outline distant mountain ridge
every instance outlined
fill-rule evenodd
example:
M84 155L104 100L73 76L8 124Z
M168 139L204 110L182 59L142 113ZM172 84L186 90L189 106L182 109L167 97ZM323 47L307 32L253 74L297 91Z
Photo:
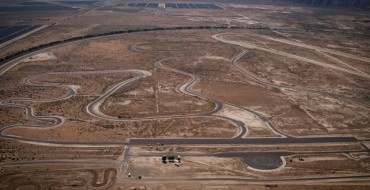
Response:
M290 2L294 4L302 4L311 6L316 7L369 7L370 5L370 0L274 0L277 1L281 1Z
M188 0L186 1L193 2L210 2L215 3L219 2L220 3L228 3L249 4L261 4L280 5L298 5L315 7L330 8L349 8L353 7L366 8L370 8L370 0Z

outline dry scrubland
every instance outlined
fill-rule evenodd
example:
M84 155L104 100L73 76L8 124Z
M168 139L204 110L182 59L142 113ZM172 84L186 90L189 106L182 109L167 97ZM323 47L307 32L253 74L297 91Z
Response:
M366 29L369 23L356 21L369 17L369 13L309 8L265 5L221 4L225 9L221 10L149 9L131 8L123 5L127 0L117 5L100 3L93 5L82 5L84 9L74 12L61 12L52 16L48 13L38 13L28 18L29 23L38 24L56 23L0 51L1 56L37 45L80 35L101 33L132 28L149 28L155 26L190 26L223 24L268 26L276 29L227 29L141 32L81 41L44 50L18 64L0 76L0 131L3 138L0 142L0 189L34 188L67 189L149 189L156 190L179 189L246 189L245 183L251 189L368 189L370 165L369 142L360 140L369 138L370 112L369 108L370 80L369 36ZM315 142L314 138L304 143L295 143L295 139L304 137L358 137L348 142L334 141L329 143ZM181 155L181 164L163 163L160 158L165 155ZM117 90L105 98L97 108L90 108L91 103L112 90ZM13 21L0 21L5 24L26 22L27 18L23 14L15 16ZM47 117L38 119L19 106L32 107L34 115ZM179 138L191 143L176 144L173 140ZM116 89L119 83L134 80Z
M66 84L78 86L77 95L68 99L48 102L31 102L37 115L58 115L68 118L67 123L59 128L40 131L36 129L25 129L7 130L8 134L20 135L26 133L41 140L45 136L49 139L64 139L83 140L85 135L87 139L94 140L94 134L90 133L96 131L101 140L107 141L112 140L116 141L132 137L174 137L178 136L197 137L232 137L237 131L233 124L216 118L197 118L150 121L113 122L105 121L98 121L86 113L85 108L88 103L119 81L122 81L131 77L130 73L96 74L88 74L89 71L105 70L144 69L153 72L151 76L131 85L108 98L101 109L105 113L116 117L129 119L134 117L193 114L202 113L212 110L214 106L210 102L194 97L183 95L176 92L178 87L187 81L189 77L160 69L155 70L153 62L166 56L171 56L165 51L159 54L143 53L130 50L132 44L139 41L133 41L141 36L140 40L144 40L140 34L136 34L129 36L122 36L107 40L96 40L89 42L84 42L54 49L50 52L58 58L52 61L39 61L23 63L13 69L23 71L27 70L34 71L30 75L37 77L31 78L33 82ZM197 53L202 47L197 43L188 42L184 39L176 43L172 40L189 33L183 32L172 34L168 32L169 35L163 36L158 33L154 34L159 38L153 40L162 41L162 37L171 42L167 48L166 43L161 47L165 49L178 50L170 53L177 56L179 54L177 65L186 64L186 60L195 60L198 56L204 56L204 52ZM208 54L229 57L236 51L232 47L224 50L219 54L217 46L222 46L221 44L216 45L216 49L211 46L216 43L209 40L205 45L209 50ZM228 67L226 60L216 61L222 63L221 68L215 68L214 72ZM205 57L198 61L200 66L205 61L210 64L216 64ZM50 74L37 76L37 74L47 69ZM203 76L214 74L208 72L205 66ZM70 73L76 71L86 71L86 74ZM168 61L168 66L172 67L171 63L176 61ZM184 51L183 46L193 51ZM194 65L193 70L199 72L200 71ZM203 37L190 38L194 41ZM154 38L147 37L147 42ZM7 73L2 76L7 78ZM44 95L45 99L51 98ZM57 88L55 90L64 91ZM18 97L23 97L21 93ZM229 56L225 55L230 52Z
M208 101L179 93L179 87L189 80L188 76L154 67L153 62L166 57L175 57L163 62L163 65L195 75L199 80L192 90L204 96L215 98L231 105L237 105L260 113L271 120L279 130L286 134L297 136L338 135L355 135L366 138L368 108L357 105L350 101L317 92L306 92L294 89L265 86L247 77L230 65L230 60L244 49L236 46L229 46L216 42L211 36L218 33L236 33L235 35L227 34L233 40L247 41L257 45L277 49L305 57L313 57L303 50L284 44L285 48L277 43L255 37L257 31L244 32L223 30L198 33L195 37L191 32L168 32L164 35L154 31L150 38L139 34L135 34L68 45L50 50L57 59L53 60L22 63L11 70L11 73L28 77L34 76L31 82L44 83L56 83L60 85L74 85L77 91L77 95L67 99L47 102L18 102L33 106L37 115L59 115L66 118L66 122L60 127L46 130L19 128L5 130L7 134L43 140L76 141L127 142L131 138L194 138L207 137L230 138L236 135L239 129L228 121L217 118L198 117L135 121L110 121L97 119L86 113L86 106L118 82L132 78L136 74L128 73L106 73L96 74L88 73L99 70L108 70L141 69L150 71L152 75L127 86L106 99L100 109L106 114L121 119L128 119L161 116L168 116L205 113L214 109L215 105ZM206 148L198 147L132 147L125 172L131 172L133 179L140 177L153 180L172 178L173 173L182 173L177 179L198 178L259 178L272 179L280 177L307 176L315 177L337 175L362 175L367 173L369 156L360 144L313 145L292 146L288 145L229 147ZM296 61L254 50L249 51L237 61L238 65L266 83L311 89L331 93L341 92L343 97L366 103L365 99L359 95L367 93L366 79L348 74L337 73L330 77L331 71L316 65L305 67L306 63ZM105 159L118 159L123 153L120 149L114 148L108 152L101 148L79 149L60 148L55 150L34 149L16 154L10 150L4 151L4 160L44 160L55 159L70 160L99 159L101 155ZM223 152L275 152L291 151L297 154L284 156L286 163L284 169L268 173L255 171L248 166L242 158L234 157L219 157L211 154ZM48 99L66 93L65 89L24 85L20 79L6 73L2 76L15 86L8 87L4 83L4 97L24 97L36 90L40 91L36 98ZM240 119L248 126L248 133L242 138L259 137L280 137L262 123L245 111L238 111L231 107L225 106L220 115L234 115L236 119ZM158 165L160 155L171 153L185 155L180 169L170 164ZM3 112L10 112L9 117L14 116L16 108L4 108ZM326 153L333 152L360 151L349 154L337 153ZM27 123L44 124L37 121L20 120ZM331 59L333 65L343 66ZM152 156L141 156L141 152ZM57 150L59 156L52 154ZM263 36L270 36L265 31ZM302 67L308 72L313 74L303 72ZM74 74L77 71L87 72ZM5 122L12 123L10 118ZM320 85L324 81L326 86ZM19 150L23 150L19 144Z
M235 158L226 158L211 156L187 156L182 159L184 163L179 167L177 167L172 164L167 164L155 165L158 161L158 156L149 157L147 156L143 157L137 156L130 159L128 163L129 167L127 168L128 172L132 172L132 176L142 176L148 179L171 179L175 180L193 178L191 179L204 178L239 178L253 179L257 178L268 179L279 179L290 178L295 179L291 176L313 176L318 177L338 174L343 175L365 175L369 168L369 166L363 166L362 163L367 161L367 159L361 159L361 154L359 159L355 160L349 158L345 155L337 154L327 154L323 155L299 155L288 157L286 166L282 170L271 172L259 172L249 168L243 159ZM175 172L181 172L182 175L172 176ZM198 171L195 173L192 171Z
M56 160L66 160L93 159L114 160L118 160L122 154L125 148L119 147L58 147L60 146L51 147L40 144L41 145L35 145L19 143L13 141L7 140L1 140L0 145L2 148L2 153L1 160L9 162L10 161L25 161Z
M133 73L92 74L88 71L107 70L141 69L150 71L152 75L128 86L106 99L101 109L105 114L121 119L205 113L214 109L214 105L208 101L178 93L179 87L189 80L188 76L156 68L152 63L166 57L176 57L162 63L167 66L198 76L199 81L194 87L194 91L205 96L215 98L229 104L241 106L258 112L271 120L279 130L286 134L297 136L338 135L355 135L365 138L368 124L368 108L356 105L351 102L315 92L303 92L298 90L265 86L249 79L230 65L230 59L244 49L219 43L210 37L217 33L229 33L234 31L210 31L199 33L195 36L190 32L164 32L165 36L156 31L149 37L138 34L88 41L69 45L49 50L58 59L54 60L27 62L20 64L2 76L12 85L3 84L3 97L27 97L47 99L65 94L67 90L56 87L25 86L20 78L35 76L31 81L45 84L52 83L76 86L77 95L63 100L40 102L17 101L34 107L36 115L59 115L66 118L65 124L57 128L44 130L21 128L9 129L3 132L8 135L25 136L33 139L71 141L127 142L131 138L152 138L207 137L230 138L238 134L238 128L230 122L216 118L204 118L200 117L139 121L108 121L96 119L85 112L87 105L118 82L134 77ZM287 156L286 168L278 172L256 175L240 158L221 158L206 156L200 161L198 157L186 157L181 168L181 180L193 176L192 172L197 171L195 178L255 177L302 176L351 175L362 175L369 169L360 163L368 163L368 154L358 155L355 160L341 154L316 154ZM350 74L336 73L318 66L253 50L249 51L236 63L267 83L306 88L333 93L339 92L349 99L366 102L361 95L367 93L367 80ZM158 156L147 157L133 156L127 162L128 166L126 172L135 171L132 175L148 178L168 178L180 170L170 165L153 168L159 160ZM305 57L313 57L309 52L286 44L282 46L278 43L255 37L256 31L246 32L236 31L235 35L227 34L233 40L247 41L257 45L276 49ZM279 137L256 120L253 128L253 118L246 117L244 121L249 127L247 137ZM93 149L91 154L75 157L75 152L68 150L57 150L61 155L54 159L92 159L99 155L99 150ZM24 113L18 108L3 108L4 116L4 126L15 123L11 118L18 112L19 118L24 118ZM33 153L23 152L14 156L11 151L6 153L6 160L20 160L30 158ZM49 151L39 150L36 159L53 159ZM333 59L317 56L318 60L343 67ZM25 118L17 123L46 124ZM272 151L295 150L281 147L268 149ZM337 168L328 164L334 161L343 167ZM239 151L243 152L248 150L232 149L219 152ZM206 152L195 148L189 149L196 152ZM159 148L155 153L168 152ZM84 74L69 72L86 71ZM225 108L224 112L236 113ZM310 150L310 146L298 149ZM52 74L36 76L46 72ZM251 149L258 152L262 149ZM352 150L361 148L354 146Z

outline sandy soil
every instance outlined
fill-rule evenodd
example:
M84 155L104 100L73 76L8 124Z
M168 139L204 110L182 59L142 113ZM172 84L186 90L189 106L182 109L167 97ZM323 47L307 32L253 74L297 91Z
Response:
M91 189L94 188L103 188L108 189L113 187L117 179L116 163L98 163L100 164L92 163L70 163L66 162L54 163L45 163L40 165L36 163L37 164L27 164L19 166L3 166L1 176L3 180L0 187L7 189L11 189L20 187L23 188L35 188L42 187L53 188L57 186L73 189L86 187Z
M41 61L50 60L56 60L57 58L53 53L49 52L50 53L43 53L37 54L28 58L24 59L23 62Z
M21 161L54 160L78 160L91 159L114 160L118 160L122 154L125 148L119 147L68 147L58 146L52 147L48 146L36 145L20 143L9 140L0 140L0 146L5 148L1 149L2 154L0 160L3 162Z
M227 121L216 119L199 117L199 118L163 120L120 122L94 121L95 119L91 118L88 120L84 119L84 120L73 117L67 120L61 127L50 129L28 129L24 128L10 129L5 131L5 134L9 134L19 136L24 136L29 138L42 139L56 140L75 141L95 141L97 140L107 142L125 142L130 138L189 138L194 137L231 138L236 134L238 130L234 125Z
M368 17L368 13L362 11L328 10L312 8L219 3L226 10L184 9L143 9L126 7L123 2L110 1L105 6L102 0L94 5L85 5L81 11L62 11L54 13L14 14L0 13L1 23L14 25L23 24L46 24L50 26L35 33L0 51L0 56L49 42L82 35L156 26L232 25L265 26L282 30L216 30L164 31L129 34L80 42L48 50L25 60L0 77L0 95L1 100L18 97L24 97L38 99L59 97L67 92L61 88L28 86L22 83L25 78L43 73L60 72L139 69L155 74L140 81L130 89L116 94L109 98L102 107L105 113L119 117L135 117L200 113L211 110L213 106L209 102L178 94L178 88L189 78L155 68L153 63L164 58L174 57L164 62L166 66L196 75L200 81L194 88L197 93L258 112L275 124L280 131L294 136L353 136L369 138L369 108L352 102L369 103L369 51L368 22L361 22ZM349 178L309 181L257 181L247 183L245 179L271 179L368 175L370 169L369 154L360 143L285 144L236 146L154 146L130 147L126 171L120 172L124 165L124 147L91 147L49 146L2 140L0 144L1 160L0 189L37 189L41 187L51 189L150 189L155 190L178 189L187 190L222 189L236 190L247 189L336 189L368 189L369 183L368 178ZM68 84L78 91L78 95L65 100L39 103L26 101L18 102L33 106L38 115L59 115L66 118L66 122L60 127L45 130L18 128L5 131L6 134L45 140L88 142L127 142L131 138L230 138L235 136L239 129L227 121L211 117L202 117L141 121L109 121L92 117L86 113L86 105L117 82L133 76L122 74L95 74L91 75L51 75L37 79L38 81ZM246 152L296 152L297 154L285 157L287 166L279 170L263 172L250 169L241 158L227 158L210 155L214 153L235 151ZM249 127L248 137L276 137L278 136L249 113L226 106L219 114L240 120ZM261 85L247 77L230 65L231 58L245 49L249 52L237 62L240 66L267 83L308 88L338 94L350 100L315 93ZM0 127L16 123L29 124L45 124L25 117L24 110L0 106ZM162 164L161 156L168 153L188 154L178 168L173 164ZM211 37L223 33L234 33L223 38L236 42L224 44ZM243 181L217 180L230 177L243 178ZM208 177L218 179L203 181L188 181L193 178L201 179ZM132 174L131 179L126 175L129 170Z
M243 138L254 137L280 137L281 135L272 129L262 121L257 118L253 113L231 106L228 105L224 105L224 107L219 114L219 115L227 117L243 122L247 128L248 132L246 134Z
M105 114L124 118L156 116L193 114L209 112L214 109L214 105L211 103L202 99L182 94L178 90L178 88L189 80L188 77L171 72L159 69L158 68L152 76L142 80L138 83L133 84L125 89L122 89L122 93L117 93L113 96L109 97L106 102L102 105L101 109Z
M182 163L177 166L170 163L165 164L161 162L161 156L155 157L151 157L147 156L130 158L127 172L131 173L133 178L140 176L144 179L180 179L189 178L193 179L202 178L220 178L235 177L249 179L257 177L264 178L283 178L301 176L329 176L334 174L343 175L364 174L368 170L368 166L364 165L357 161L340 154L326 154L322 155L299 155L287 157L287 163L286 167L280 170L267 172L251 170L248 167L240 158L226 158L207 156L181 156ZM183 175L174 177L175 173L180 173ZM363 157L361 160L365 161L367 159ZM340 165L335 164L340 162Z
M24 124L26 123L32 125L46 125L51 124L50 122L46 121L36 120L31 118L26 115L25 110L22 108L7 107L1 106L0 109L0 114L2 117L0 120L0 125L1 127L5 127L11 125Z

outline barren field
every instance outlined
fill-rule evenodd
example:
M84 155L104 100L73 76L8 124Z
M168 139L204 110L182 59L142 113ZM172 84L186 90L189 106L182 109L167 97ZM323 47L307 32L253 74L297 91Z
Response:
M0 47L0 119L0 189L62 189L187 190L223 189L227 190L262 189L339 189L370 189L370 59L369 12L360 8L336 8L330 9L263 1L172 1L177 5L172 8L162 0L150 2L101 0L94 2L73 2L44 0L40 2L27 2L41 7L50 2L54 6L71 6L73 10L21 12L0 12L0 32L16 25L45 25L42 29ZM20 1L11 2L11 6L19 6ZM213 9L211 4L218 5L221 9ZM9 4L0 1L0 7Z
M356 160L350 159L347 156L338 154L326 154L324 155L299 155L291 157L287 157L287 162L283 169L279 169L269 172L258 171L258 169L251 168L246 164L248 164L250 157L241 158L205 156L186 156L182 157L182 162L180 167L178 167L173 164L164 164L158 165L157 162L161 163L161 160L156 157L147 156L143 157L136 156L128 161L129 166L126 173L131 172L133 178L140 176L144 179L154 180L167 179L179 180L182 179L196 179L200 178L213 179L221 178L238 179L245 179L245 180L258 178L293 179L297 176L329 176L334 174L347 175L360 175L366 174L370 166L364 166L360 163L369 159L369 157L364 158L360 158ZM181 173L181 176L170 176L174 173ZM254 162L253 159L260 159L258 158L253 158L249 161ZM191 172L195 170L198 173Z

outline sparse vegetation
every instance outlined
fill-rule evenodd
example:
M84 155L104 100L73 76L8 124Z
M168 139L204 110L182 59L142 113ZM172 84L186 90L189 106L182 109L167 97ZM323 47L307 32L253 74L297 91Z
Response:
M0 166L0 189L133 189L148 190L221 188L226 190L263 189L346 189L367 190L369 163L369 102L370 98L368 14L367 8L352 8L367 1L347 4L339 10L335 8L341 1L295 0L294 6L287 0L266 1L218 0L190 0L202 8L192 8L183 1L170 10L161 0L159 8L148 8L144 3L139 9L128 6L129 1L113 1L103 0L95 2L69 2L80 11L72 11L0 13L0 38L5 40L3 29L17 25L45 25L39 30L0 45ZM49 4L69 6L64 1L26 2L35 5ZM21 1L0 1L0 5L20 6ZM205 2L216 4L224 9L208 9ZM26 62L17 62L22 55L32 55ZM301 7L302 4L333 8Z

